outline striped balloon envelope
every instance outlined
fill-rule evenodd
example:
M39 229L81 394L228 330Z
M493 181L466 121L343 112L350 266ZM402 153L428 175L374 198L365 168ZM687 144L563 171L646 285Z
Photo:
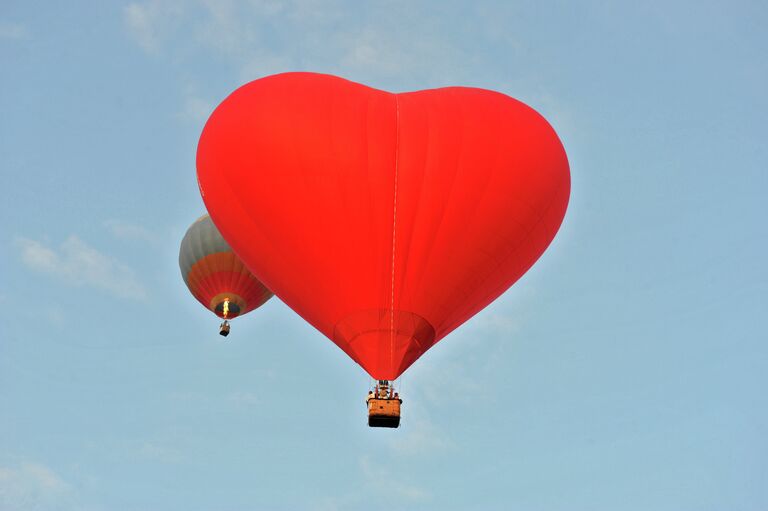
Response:
M256 279L230 247L212 221L207 213L190 226L181 242L179 257L179 264L184 281L192 294L201 304L221 318L227 320L247 313L260 306L273 296L272 292Z

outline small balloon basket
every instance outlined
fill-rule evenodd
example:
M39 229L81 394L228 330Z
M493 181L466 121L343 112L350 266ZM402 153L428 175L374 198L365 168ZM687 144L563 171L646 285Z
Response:
M401 407L402 401L397 393L394 393L390 384L386 381L379 381L375 389L370 392L366 400L368 409L368 423L369 427L391 428L398 428L400 424Z

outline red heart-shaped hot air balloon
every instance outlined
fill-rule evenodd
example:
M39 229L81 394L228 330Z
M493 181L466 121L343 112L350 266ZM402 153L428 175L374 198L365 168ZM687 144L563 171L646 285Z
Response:
M198 181L207 208L224 237L252 272L290 307L327 336L377 380L394 380L429 348L504 292L535 262L551 242L565 215L570 189L569 168L564 150L553 128L533 108L502 94L482 89L458 87L394 94L328 75L309 73L288 73L261 78L236 90L213 112L202 133L197 154Z

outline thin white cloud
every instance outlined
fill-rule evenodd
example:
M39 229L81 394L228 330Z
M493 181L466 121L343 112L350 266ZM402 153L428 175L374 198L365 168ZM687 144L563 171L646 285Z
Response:
M247 57L242 62L238 63L239 73L239 81L243 83L249 82L261 77L273 74L300 69L293 58L286 55L279 55L266 50L256 49Z
M7 510L32 510L63 509L68 508L67 501L71 499L72 488L57 474L47 466L36 463L25 462L15 467L6 467L0 466L0 509Z
M172 392L167 394L166 398L177 403L194 404L201 406L210 407L214 403L217 405L228 404L237 408L248 408L256 405L261 402L259 395L251 391L234 391L223 395L215 395L198 392Z
M177 26L176 21L181 19L183 12L182 4L174 0L152 0L144 2L136 2L125 5L123 13L123 20L129 34L147 53L154 54L159 53L163 41L172 34L170 28Z
M54 305L45 309L44 316L49 322L55 326L59 327L63 327L67 325L67 321L68 317L64 310L59 306Z
M136 224L115 219L105 220L104 225L111 234L117 239L129 241L140 241L152 244L159 243L159 237L153 232L146 228Z
M234 86L276 73L303 70L331 73L374 86L404 90L456 85L475 85L519 92L516 88L508 86L516 77L496 71L501 69L486 51L478 51L479 45L506 48L508 57L513 60L525 51L495 14L480 6L465 9L449 4L436 16L433 8L404 0L371 4L362 9L340 0L139 0L128 4L123 10L124 25L129 36L148 54L167 59L170 65L183 67L185 76L195 67L189 58L214 58L232 71L224 80ZM187 77L180 96L179 119L199 125L206 120L217 103L209 99L209 77ZM469 41L459 33L464 26L481 23L484 27L481 42ZM215 99L221 99L221 90L215 92Z
M155 442L145 441L136 448L131 448L130 453L142 459L146 459L166 463L180 463L183 459L183 455L177 450L165 445Z
M433 499L431 493L422 487L404 481L397 477L380 462L374 462L367 456L363 456L358 459L358 464L362 478L361 484L355 490L344 492L337 492L333 495L313 501L312 509L319 511L337 511L359 509L363 508L372 501L398 502L401 506L405 504L415 507L422 506Z
M242 391L237 391L232 393L227 396L227 401L237 406L242 407L251 407L259 404L260 400L257 394L252 392Z
M380 464L372 462L368 457L360 457L359 464L363 475L365 479L365 485L368 489L368 493L378 494L383 497L395 497L400 501L407 501L413 504L422 503L431 499L431 494L423 488L403 481L397 478L389 471Z
M339 492L314 500L311 509L318 511L337 511L362 509L372 502L398 502L400 507L411 508L419 508L430 502L433 497L430 491L422 486L406 481L394 474L388 467L389 463L381 459L374 461L368 455L358 458L359 474L363 480L354 483L349 491ZM415 449L415 454L424 454L423 450Z
M124 11L124 21L130 35L148 53L155 54L168 50L179 56L213 52L232 65L242 81L250 81L266 74L307 68L339 74L362 80L407 81L415 84L436 85L470 81L483 57L461 45L462 38L456 36L456 26L463 26L466 17L479 16L492 28L497 24L477 9L448 8L436 17L433 9L403 1L372 4L364 9L354 8L340 0L198 0L185 3L148 0L129 4ZM484 36L509 46L509 33L493 29Z
M22 262L31 270L55 276L75 285L91 287L105 291L122 298L141 300L147 298L147 292L132 269L112 257L98 251L75 236L71 236L56 250L32 239L20 238L15 242L19 248Z
M430 416L430 411L457 410L465 406L473 406L478 402L492 403L499 397L492 385L489 375L498 373L498 364L505 360L508 341L519 329L522 318L518 315L504 312L503 308L496 308L500 311L485 311L436 347L439 352L426 355L431 359L419 362L417 367L405 375L397 382L409 413L402 427L402 435L390 444L391 451L400 456L418 455L423 456L452 449L455 445L451 437Z
M124 21L129 32L143 49L148 52L156 52L159 44L158 37L156 33L156 24L155 19L157 15L151 4L143 4L133 3L127 5L124 9Z
M27 39L30 35L27 26L20 23L16 23L0 21L0 39L9 39L14 40Z
M208 395L198 392L177 392L173 391L175 392L170 392L165 395L167 399L174 402L185 403L201 403L210 401L210 397Z
M471 372L466 365L459 361L448 359L441 359L438 364L425 364L419 370L418 375L407 381L408 388L418 388L419 396L432 405L439 407L447 407L457 402L466 403L488 398L491 391L483 385L478 375Z
M184 96L184 103L182 109L181 116L184 118L197 123L204 123L210 115L214 108L214 106L212 102L202 98L191 92L186 92Z
M403 434L389 443L394 452L400 455L415 456L422 457L431 453L439 452L443 452L451 446L451 444L443 432L426 416L419 417L413 416L416 414L409 414L407 423L403 424Z
M521 318L510 313L506 313L506 314L494 312L483 313L477 320L478 327L482 329L486 329L498 334L512 335L518 332L520 329Z

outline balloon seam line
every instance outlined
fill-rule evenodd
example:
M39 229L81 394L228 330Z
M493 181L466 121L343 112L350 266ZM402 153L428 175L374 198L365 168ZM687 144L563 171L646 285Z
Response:
M390 369L393 364L394 352L394 325L395 275L396 236L397 198L399 153L399 120L400 116L398 95L395 93L396 119L395 158L394 179L393 206L392 249L391 274L391 292L390 315Z

